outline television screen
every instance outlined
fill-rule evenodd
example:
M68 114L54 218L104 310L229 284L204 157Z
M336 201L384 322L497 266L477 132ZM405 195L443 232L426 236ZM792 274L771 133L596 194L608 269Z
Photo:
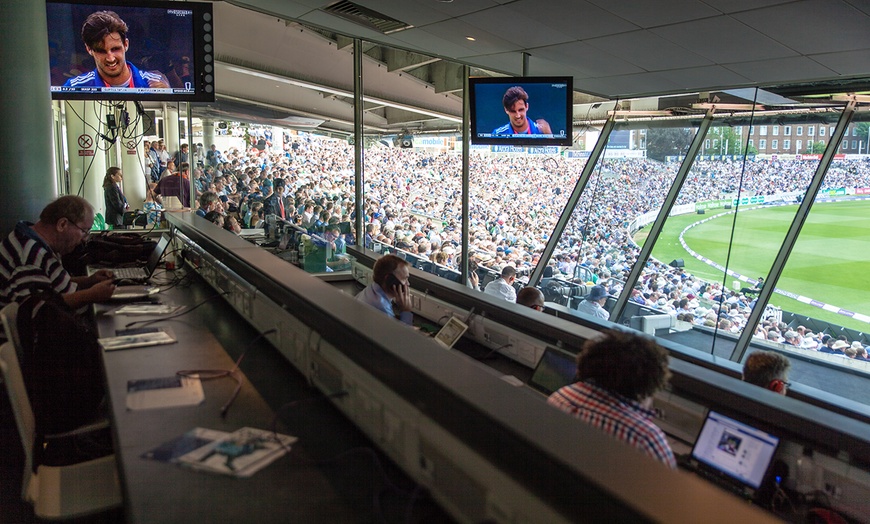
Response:
M469 79L471 126L471 144L499 145L571 146L572 140L573 79L569 77L487 77Z
M213 25L212 5L208 3L190 2L110 0L97 3L78 0L47 0L51 92L54 99L184 101L214 102Z

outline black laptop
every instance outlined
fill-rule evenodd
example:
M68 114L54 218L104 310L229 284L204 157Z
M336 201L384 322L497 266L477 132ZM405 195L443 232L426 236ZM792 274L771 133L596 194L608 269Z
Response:
M691 452L688 466L700 476L729 491L752 500L761 486L772 462L780 440L775 436L711 410L709 411Z
M543 394L548 396L562 387L575 382L577 366L575 354L553 347L547 346L534 371L528 385Z
M116 280L123 280L146 281L149 279L159 264L170 242L170 238L168 234L163 234L150 255L145 267L96 268L98 267L89 268L89 273L92 273L98 269L107 269L112 272Z

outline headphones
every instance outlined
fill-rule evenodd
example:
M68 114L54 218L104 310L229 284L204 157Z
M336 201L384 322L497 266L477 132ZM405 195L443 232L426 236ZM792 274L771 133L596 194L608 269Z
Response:
M767 389L775 392L780 394L784 394L787 384L786 382L780 379L773 379L768 385Z

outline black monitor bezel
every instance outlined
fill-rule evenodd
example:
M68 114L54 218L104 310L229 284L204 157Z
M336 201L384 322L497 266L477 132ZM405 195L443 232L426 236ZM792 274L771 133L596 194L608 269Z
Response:
M468 89L470 116L470 142L474 145L538 146L559 146L568 147L573 144L573 76L521 76L519 77L472 77L468 79ZM477 137L478 127L478 111L477 86L484 84L527 85L549 83L567 83L565 101L565 122L561 122L568 131L565 137L538 137L534 138L520 135L509 135L498 137Z
M99 9L111 10L116 7L159 9L181 9L193 11L192 37L193 49L193 75L195 79L195 88L194 93L169 94L165 93L82 92L74 91L51 91L51 99L56 100L102 100L125 101L190 102L215 102L214 78L215 74L214 55L214 39L213 35L214 23L213 7L211 3L203 2L183 2L164 0L46 0L46 8L50 4L61 4L92 5ZM205 30L203 21L210 24L212 28L211 32ZM206 75L211 75L212 82L206 82ZM210 46L212 52L206 52L206 46Z

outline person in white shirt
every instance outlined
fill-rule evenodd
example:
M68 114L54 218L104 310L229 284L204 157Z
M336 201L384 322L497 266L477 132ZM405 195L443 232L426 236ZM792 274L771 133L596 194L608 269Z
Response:
M516 278L516 269L512 266L507 265L503 268L500 277L487 284L484 290L485 293L494 296L504 299L510 302L516 302L516 291L512 285Z

